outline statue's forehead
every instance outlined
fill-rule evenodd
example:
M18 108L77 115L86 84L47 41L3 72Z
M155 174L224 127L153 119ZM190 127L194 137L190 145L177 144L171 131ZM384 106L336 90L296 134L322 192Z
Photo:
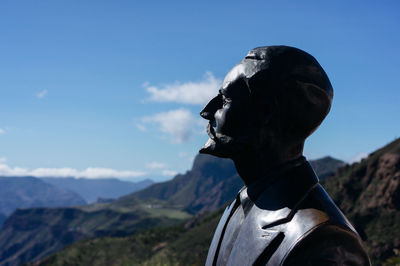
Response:
M222 86L222 89L224 89L230 84L234 82L238 79L243 78L249 79L255 74L261 70L265 69L267 67L265 61L261 60L247 59L243 59L243 60L236 65L236 66L231 69L224 79Z

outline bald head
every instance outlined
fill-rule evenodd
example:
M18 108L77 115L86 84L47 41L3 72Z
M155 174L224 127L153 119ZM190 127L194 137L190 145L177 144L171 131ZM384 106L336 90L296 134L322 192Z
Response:
M330 82L324 70L313 56L299 49L286 46L266 46L256 48L250 51L244 59L230 71L224 80L222 89L225 89L233 83L242 82L246 88L255 105L257 115L260 123L264 123L266 118L268 118L269 126L275 127L275 134L285 139L303 140L307 137L318 127L329 112L333 95L333 90Z
M300 49L286 46L267 46L254 49L226 75L219 94L211 100L201 112L202 117L210 121L208 131L210 138L200 151L222 157L233 158L241 154L245 150L252 151L256 154L269 154L276 157L279 152L282 156L280 162L301 156L305 139L318 127L329 112L333 95L333 90L330 82L325 72L315 58Z

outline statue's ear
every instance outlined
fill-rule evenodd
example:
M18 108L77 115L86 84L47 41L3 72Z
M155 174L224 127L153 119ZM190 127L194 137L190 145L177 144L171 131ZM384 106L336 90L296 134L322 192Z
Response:
M304 106L305 112L309 113L310 116L321 116L325 117L329 111L331 106L331 101L332 95L328 95L328 94L325 90L314 84L304 82L296 81L297 85L303 96L303 102L308 106Z
M331 106L331 97L325 90L314 84L298 81L296 81L288 90L289 95L286 95L286 99L280 102L280 107L281 111L280 115L280 119L285 123L283 131L284 133L301 138L306 138L315 130L316 130L328 113Z

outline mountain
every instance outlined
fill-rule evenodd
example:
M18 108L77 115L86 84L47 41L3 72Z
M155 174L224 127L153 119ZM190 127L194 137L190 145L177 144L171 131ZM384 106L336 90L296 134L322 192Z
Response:
M144 199L148 199L152 198L162 200L166 200L170 203L183 206L188 211L192 213L196 213L200 211L212 211L216 210L234 198L239 190L244 184L237 173L233 162L229 159L221 159L210 155L198 154L195 159L191 170L182 175L177 175L173 180L162 183L155 184L143 190L128 196L129 198ZM344 162L328 156L317 160L311 160L310 162L317 174L323 178L334 174L337 169L345 164Z
M155 184L145 189L125 197L139 200L152 199L165 200L172 204L182 206L191 213L202 211L216 210L232 198L243 185L243 183L237 174L235 167L232 161L227 159L221 159L208 155L199 154L195 158L192 169L184 174L180 174L170 181Z
M329 176L334 175L338 168L345 166L345 162L341 160L336 159L330 156L328 156L315 160L311 160L310 163L317 174L320 180L320 181L324 180Z
M152 180L148 179L142 181L136 182L123 181L115 178L101 179L73 178L74 177L66 178L59 178L49 177L47 178L40 178L45 182L74 192L82 196L88 203L92 203L96 202L100 198L111 199L115 199L127 194L146 188L154 183Z
M5 214L1 213L0 214L0 228L1 226L6 219L7 217Z
M188 223L176 226L146 229L128 237L107 237L84 240L68 246L64 250L48 257L35 265L39 266L45 266L78 265L84 266L99 265L178 265L182 266L191 265L204 265L208 250L213 234L223 210L223 209L207 215L203 215L193 218Z
M328 192L350 220L351 220L358 231L365 241L370 255L373 260L373 265L378 265L389 258L400 254L399 252L400 248L400 138L372 153L360 162L340 168L336 174L327 178L324 185Z
M338 169L334 175L330 175L322 182L327 191L357 229L363 239L372 260L373 265L400 265L400 149L400 138L372 153L360 162L344 166ZM127 238L111 239L98 238L81 242L70 246L61 252L44 260L44 265L65 265L60 262L73 261L85 254L86 257L82 265L90 265L89 258L95 261L108 261L107 265L123 265L117 258L121 256L128 264L133 261L138 265L154 265L158 264L179 265L204 265L207 250L221 212L221 210L213 213L191 229L184 226L164 229L160 234L148 232L143 235L136 234ZM117 256L116 249L112 248L113 244L127 248ZM140 249L137 249L137 240L147 236L146 241L141 240ZM147 252L142 256L134 257L143 250ZM156 191L167 191L159 188ZM178 232L172 237L172 232ZM51 261L55 264L45 264ZM158 193L157 197L164 193Z
M173 180L162 183L157 183L143 190L124 196L113 202L92 204L80 207L49 209L41 208L16 211L6 220L0 234L0 265L6 264L17 265L27 261L36 261L59 250L66 245L80 240L97 237L126 237L142 229L158 226L174 225L190 218L191 214L217 210L235 197L237 191L244 185L236 172L234 165L231 160L221 159L206 155L198 155L195 160L192 169L184 174L176 176ZM208 231L208 235L203 235L207 239L212 237L213 229ZM190 246L191 244L181 240L182 245ZM207 250L208 246L202 249Z
M18 209L6 219L0 232L0 265L20 265L26 262L39 260L43 257L60 250L64 246L75 242L79 240L96 237L109 236L118 237L130 235L141 229L159 226L171 226L189 218L189 214L179 209L160 201L142 202L132 200L126 201L120 199L110 203L94 204L77 207L61 208L42 208Z
M7 216L9 215L18 208L45 207L58 207L80 205L86 204L85 200L76 193L48 184L37 178L33 177L0 177L0 214ZM0 221L2 220L0 216Z

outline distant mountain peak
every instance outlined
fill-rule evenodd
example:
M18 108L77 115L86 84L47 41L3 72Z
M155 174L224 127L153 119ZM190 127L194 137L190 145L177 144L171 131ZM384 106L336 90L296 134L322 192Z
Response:
M129 194L147 187L154 183L152 180L148 179L136 182L125 181L115 178L87 179L89 178L57 178L54 177L50 178L41 178L44 182L76 192L83 197L88 203L92 203L96 202L98 198L116 199L127 194Z
M23 176L19 177L0 177L0 213L7 215L11 214L16 208L43 207L56 207L76 205L82 205L86 204L85 200L76 193L47 183L35 177L29 176Z

